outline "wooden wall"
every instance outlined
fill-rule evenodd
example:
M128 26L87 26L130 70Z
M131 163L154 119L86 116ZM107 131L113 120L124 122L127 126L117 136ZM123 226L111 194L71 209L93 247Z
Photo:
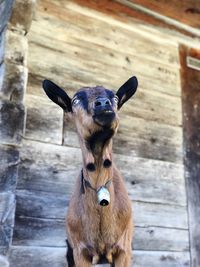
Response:
M8 267L8 262L7 258L9 253L9 249L12 243L14 220L15 222L16 192L16 188L18 177L18 166L20 161L19 154L19 147L22 141L23 133L25 122L24 90L26 88L28 76L27 61L27 52L28 42L25 33L27 34L31 21L34 5L34 0L30 0L26 1L26 15L20 16L24 10L24 1L2 0L0 2L0 267Z
M190 266L188 232L187 209L183 168L181 98L179 71L179 62L178 43L172 39L170 35L160 30L145 26L125 16L121 17L114 16L77 4L73 1L39 0L37 6L37 10L29 36L29 56L28 61L29 77L26 100L27 117L25 135L21 152L21 163L19 167L19 175L17 193L17 205L13 244L10 258L11 266L20 267L50 266L55 267L64 266L65 244L65 234L64 219L69 199L73 189L74 181L81 167L81 155L74 127L67 121L61 109L47 99L42 90L41 85L43 79L48 78L59 84L72 96L75 91L83 86L103 85L108 88L117 90L121 84L134 74L139 78L139 89L134 98L124 106L120 114L121 122L119 130L114 142L114 149L116 162L124 176L127 188L133 203L133 214L136 228L133 241L134 267L165 267Z

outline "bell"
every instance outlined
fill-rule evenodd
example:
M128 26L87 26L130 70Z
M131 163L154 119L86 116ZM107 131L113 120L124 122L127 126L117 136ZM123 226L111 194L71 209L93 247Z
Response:
M97 194L98 204L102 206L106 206L109 205L110 201L110 194L107 188L103 186L97 191Z

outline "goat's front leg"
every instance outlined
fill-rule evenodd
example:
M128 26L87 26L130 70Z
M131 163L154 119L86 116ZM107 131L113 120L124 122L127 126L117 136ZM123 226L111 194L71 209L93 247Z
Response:
M114 265L116 267L130 267L131 265L131 250L127 250L126 252L122 251L115 260Z
M74 256L75 266L78 267L92 267L92 264L90 260L85 257L83 251L79 251L81 250L77 248L74 248L73 254Z

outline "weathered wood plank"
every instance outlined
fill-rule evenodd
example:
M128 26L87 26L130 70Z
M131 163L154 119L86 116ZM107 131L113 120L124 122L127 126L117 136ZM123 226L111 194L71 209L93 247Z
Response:
M133 204L133 214L134 220L136 225L144 227L155 226L173 228L188 229L187 207L184 207L172 205L168 205L140 202L136 202L136 200Z
M165 251L188 251L189 249L189 243L188 230L180 230L174 229L155 227L144 227L144 228L135 226L135 229L133 237L133 248L137 250L144 250Z
M24 93L26 89L28 74L28 69L24 66L17 64L15 63L17 62L11 62L20 57L14 47L14 42L11 40L7 40L8 44L6 44L5 56L5 60L4 64L2 85L0 88L0 95L2 99L14 102L15 103L19 104L23 103L24 97ZM9 53L9 49L12 49L12 52ZM21 61L21 65L23 61L23 58L21 58L22 62ZM16 55L14 57L15 51ZM9 43L12 42L12 45ZM24 51L25 55L27 51L26 52ZM18 40L18 44L19 46L19 42Z
M28 42L26 36L24 36L15 31L7 30L5 36L5 55L4 59L6 62L13 63L17 65L27 66L27 60L28 46Z
M128 54L119 54L121 53L113 54L113 50L100 47L97 45L92 46L88 43L81 49L77 43L79 53L75 51L73 43L69 48L66 43L64 51L60 50L53 50L47 46L30 43L31 56L29 59L29 68L31 75L36 74L43 77L47 77L54 80L68 88L71 88L75 80L75 89L78 89L76 83L79 82L79 87L84 86L89 86L101 84L109 88L118 88L121 84L121 82L127 80L127 77L132 76L133 72L141 77L144 76L153 79L154 83L166 88L171 92L175 91L175 94L180 93L179 69L174 69L162 63L152 62L146 59L141 59L136 55L132 56ZM40 58L42 53L47 55L46 60L41 63ZM90 53L89 53L87 47L90 46ZM64 56L67 50L69 53ZM47 44L50 41L46 41Z
M148 202L150 198L152 202L157 203L164 203L187 206L186 205L185 184L183 166L181 165L160 161L150 160L139 158L135 158L124 155L115 154L114 157L116 160L117 165L125 178L126 186L128 190L130 198L135 201L139 200L141 201Z
M17 217L15 222L15 226L13 236L13 240L12 244L14 245L27 246L37 246L60 247L64 247L66 246L66 242L65 242L67 237L65 227L65 222L64 220L52 219L54 220L48 219L43 219L31 218L23 217L21 214L21 217Z
M101 68L98 64L99 59L94 61L95 56L94 54L90 60L89 55L83 55L83 59L81 64L75 59L71 60L72 55L76 52L70 51L68 47L62 51L58 50L52 51L47 47L40 47L40 44L34 44L30 44L31 54L32 56L29 61L30 67L30 77L28 87L28 92L32 94L38 94L44 97L44 95L41 89L42 84L41 80L47 77L53 79L58 82L66 88L68 93L72 96L79 87L91 85L102 84L109 88L117 90L126 79L127 79L128 75L132 76L132 70L120 75L116 75L116 65L114 61L109 58L104 59L101 55ZM151 86L156 78L152 77L150 81L150 77L147 85L143 80L144 78L149 71L142 70L144 73L138 77L139 81L139 89L133 101L126 105L127 112L132 111L132 114L149 120L153 120L172 125L181 125L181 99L167 94L174 90L175 85L171 86L171 90L168 90L165 86L166 83L160 82L161 88L165 87L162 93L155 91L155 85ZM48 58L41 66L40 61L40 57L41 53L49 54ZM123 54L123 59L119 58L119 54L118 52L116 61L120 64L119 71L121 72L122 61L125 57ZM55 62L55 58L59 58L62 63L60 66L56 66ZM167 72L163 66L157 67L160 71ZM60 70L59 77L55 76L55 69ZM67 60L63 56L66 52L64 51L68 51ZM105 52L104 50L103 55L108 54L112 54L112 51ZM89 61L95 64L92 66L87 66ZM97 47L95 47L92 53L96 54ZM83 47L83 54L86 50L88 51L87 47ZM33 85L36 83L35 79L39 79L37 86ZM162 76L166 77L167 73L164 73ZM64 77L69 73L70 77ZM109 70L105 72L106 66ZM74 87L74 91L69 89ZM136 61L134 57L132 61ZM81 85L82 78L84 80ZM79 82L79 86L77 86L77 82ZM90 55L91 51L91 44L90 47ZM96 70L96 75L93 71ZM108 66L109 63L112 66ZM139 66L142 64L136 64ZM52 77L50 74L52 71Z
M143 119L124 115L122 110L119 130L114 139L114 152L117 153L126 155L127 153L132 156L142 157L167 161L172 162L182 163L182 129L179 127L174 127L162 124L156 123L158 122L147 121Z
M13 194L11 193L0 193L0 245L1 249L3 247L5 252L7 252L12 240L13 228L14 221L15 207L15 198Z
M19 145L21 142L23 133L24 123L24 119L25 113L23 105L19 104L16 104L9 101L2 101L1 99L0 104L0 139L2 144L4 144Z
M120 24L118 20L111 20L109 16L105 16L101 14L77 5L74 2L62 3L55 1L42 1L38 7L37 18L32 25L32 33L38 32L38 26L42 24L42 28L39 28L41 34L39 38L44 38L50 34L46 29L51 29L52 34L54 31L58 34L52 36L54 40L56 39L60 41L60 43L67 40L69 44L73 42L74 37L90 43L91 45L96 44L110 48L115 51L124 53L124 41L126 44L126 53L138 54L142 57L152 60L169 64L177 67L179 61L178 52L175 43L159 38L159 34L156 36L151 35L145 30L139 32L133 22L131 26L125 22ZM30 39L35 39L35 36L30 33ZM148 43L148 47L144 45ZM59 18L57 15L59 11ZM63 30L65 33L63 36Z
M143 74L138 73L137 76L137 77L139 81L139 89L142 88L147 91L158 92L162 94L163 95L167 95L174 96L180 98L181 96L181 87L179 86L173 86L166 84L161 83L159 80L155 79L154 78L152 83L152 77L149 77Z
M66 233L65 228L65 221L56 219L47 219L29 218L22 215L19 218L17 214L15 229L14 228L14 233L13 244L17 245L38 246L44 246L61 247L65 246ZM173 251L187 251L189 246L188 235L188 230L158 227L142 227L135 225L135 231L133 235L133 247L134 249L162 251L164 250ZM39 203L32 203L36 206ZM20 212L18 209L18 213Z
M21 218L17 217L16 225L14 230L14 234L13 245L39 246L65 247L65 241L66 237L65 224L64 220L52 219L54 220L46 219L29 218L21 216ZM162 251L166 250L173 251L187 251L189 246L188 237L188 230L183 230L167 228L157 227L146 227L142 228L137 226L135 228L135 232L133 236L133 245L134 249L149 250Z
M155 91L151 88L146 87L143 89L140 85L135 97L127 102L125 107L123 108L122 113L127 115L131 115L133 117L137 117L142 118L149 121L155 121L159 123L175 126L182 126L181 115L181 102L180 98L172 96L165 94L169 91L165 88L165 92L159 92ZM38 79L34 74L30 73L30 75L28 87L28 91L30 94L39 95L43 97L46 97L42 91L41 86L42 88L42 80L46 77L40 77L38 81L36 80ZM75 92L76 85L72 84L76 81L71 80L70 89L75 85L74 90L66 89L67 93L72 96ZM119 81L118 86L115 81L111 86L115 85L117 89L124 82L120 76L121 81ZM141 78L138 83L143 82L142 76ZM60 85L64 84L63 80ZM147 86L146 82L144 82L144 85ZM125 76L124 79L128 79ZM70 83L67 80L66 83ZM80 88L81 86L84 84L80 84ZM113 80L112 78L108 80Z
M16 219L14 233L14 245L55 246L65 246L65 239L66 235L65 228L65 223L64 219L66 214L68 202L66 196L62 195L42 192L38 195L38 192L34 192L18 190L17 195L17 202ZM135 225L135 229L133 245L135 249L149 250L147 249L177 251L186 251L188 248L188 244L187 215L186 208L182 207L138 202L133 203L133 209Z
M20 215L22 216L16 218L14 231L13 236L13 240L12 244L14 245L27 246L38 246L63 247L67 246L65 241L67 237L66 234L65 226L65 222L64 220L52 219L54 220L48 219L43 219L31 218L23 217L23 215Z
M182 126L181 109L181 99L177 97L173 97L165 94L165 93L156 92L148 89L148 88L144 89L140 86L135 96L127 102L122 111L122 114L129 115L133 117L137 117L142 118L148 121L155 121L159 123L175 126Z
M19 167L19 180L17 185L18 189L27 189L41 191L62 193L66 194L70 194L76 178L81 167L81 153L80 149L68 148L62 146L47 144L31 141L25 141L24 139L23 146L21 149L21 163Z
M9 22L9 29L16 30L14 31L19 31L25 34L29 31L35 10L35 6L36 2L32 0L27 0L24 2L18 1L14 1L14 3L12 9L12 13Z
M38 140L43 142L59 144L62 144L63 117L63 110L48 100L41 97L27 94L26 97L27 119L26 120L26 129L25 134L26 138L34 140Z
M27 217L38 218L64 220L67 212L67 207L69 203L69 201L66 195L61 194L57 193L51 193L32 191L21 190L17 190L17 203L16 216L20 218L21 217Z
M0 192L10 191L14 191L16 187L17 180L17 176L19 160L19 152L16 148L5 146L0 145L0 188Z
M65 147L31 141L24 141L23 146L21 149L21 163L19 167L19 172L18 189L32 190L50 192L67 195L66 196L68 200L73 190L74 184L81 168L81 151L77 148ZM183 176L183 166L178 164L152 160L144 159L122 155L115 155L117 165L124 176L130 196L133 200L145 201L147 202L175 204L184 206L186 205L185 192L185 188Z
M180 253L164 252L144 251L134 251L133 254L133 267L147 267L145 266L152 267L189 267L190 265L190 259L189 252Z
M162 160L170 162L182 163L182 131L181 127L176 127L167 125L152 121L148 121L142 118L133 117L132 115L123 114L124 110L126 110L126 106L121 112L120 117L120 124L118 132L114 138L113 152L120 154L129 155L135 157L142 157L152 159ZM65 119L64 122L64 145L78 147L79 145L77 136L75 132L75 128L69 120ZM134 106L134 100L132 100L132 101Z
M39 267L37 266L43 267L47 267L51 266L56 267L66 267L65 254L66 256L66 249L64 248L51 248L45 247L47 248L35 247L30 247L14 246L11 248L10 255L10 263L11 267L28 267L26 266L33 267Z
M38 218L37 217L41 218L54 219L64 220L68 203L68 199L66 195L61 195L53 193L48 193L40 192L40 196L38 196L38 192L33 192L21 190L18 190L17 197L17 209L16 213L18 217L23 216ZM153 203L140 202L134 201L133 206L133 211L134 219L136 226L145 227L153 227L155 226L173 228L188 229L187 218L187 208L185 207L172 205Z
M39 266L44 267L48 267L53 265L53 267L65 267L66 265L65 259L66 249L64 248L32 247L20 246L22 247L17 246L13 246L11 250L10 256L10 260L11 266L20 267L28 267L26 266L34 267ZM189 266L189 252L164 252L142 251L133 251L133 261L132 266L137 267L147 267L145 266L154 267L181 267L185 266L185 267ZM107 267L107 265L99 265L95 267ZM23 257L23 261L21 260Z

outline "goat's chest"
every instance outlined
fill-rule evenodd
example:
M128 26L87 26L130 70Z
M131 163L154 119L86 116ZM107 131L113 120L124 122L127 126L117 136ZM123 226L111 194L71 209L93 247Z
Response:
M106 259L106 261L111 263L112 261L113 254L116 250L115 248L119 239L121 234L118 230L116 225L115 224L114 216L112 214L108 215L104 213L96 213L99 215L95 217L96 218L88 216L87 220L89 220L89 222L87 226L86 225L85 233L88 233L85 237L85 245L88 256L92 259L93 264L96 264L102 261L103 263Z
M108 248L112 247L117 241L119 239L120 233L116 224L114 216L109 210L107 207L100 207L85 215L83 219L83 223L82 224L84 228L85 241L92 247L96 250L102 253Z

